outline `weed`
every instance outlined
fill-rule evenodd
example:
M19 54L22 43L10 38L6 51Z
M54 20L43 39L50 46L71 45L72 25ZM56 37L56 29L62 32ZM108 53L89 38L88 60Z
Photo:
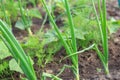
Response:
M22 46L26 53L28 53L28 56L29 54L32 58L37 57L38 58L37 63L39 66L43 67L44 66L43 63L45 60L45 56L46 56L44 48L45 42L44 41L39 39L39 37L38 37L34 35L35 36L32 36L28 37L26 41L24 42L26 43L22 43Z

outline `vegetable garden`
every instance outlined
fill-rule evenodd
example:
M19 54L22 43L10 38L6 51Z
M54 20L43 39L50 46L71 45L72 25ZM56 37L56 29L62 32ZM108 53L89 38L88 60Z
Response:
M119 45L120 47L120 16L119 11L120 13L119 3L115 0L57 0L0 0L0 80L120 80L120 56L119 52L120 50Z

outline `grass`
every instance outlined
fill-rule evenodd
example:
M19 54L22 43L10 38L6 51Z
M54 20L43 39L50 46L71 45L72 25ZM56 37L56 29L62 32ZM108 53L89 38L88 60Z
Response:
M108 61L108 38L107 29L106 20L107 22L106 15L106 0L102 0L102 8L101 7L101 1L99 0L98 1L98 7L100 15L100 20L98 17L97 11L96 10L94 1L92 0L93 5L94 9L94 11L96 15L97 22L101 33L102 44L103 50L103 55L101 51L99 51L97 44L95 47L98 55L100 59L101 60L105 70L106 75L107 74L109 74Z

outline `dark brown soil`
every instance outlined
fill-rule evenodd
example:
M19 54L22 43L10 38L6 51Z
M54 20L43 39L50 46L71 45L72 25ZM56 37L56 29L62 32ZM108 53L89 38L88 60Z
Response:
M90 80L120 80L120 63L119 65L120 61L120 50L119 45L120 47L119 40L120 40L118 34L120 33L120 29L115 35L114 33L114 38L110 39L109 42L109 65L110 73L111 77L109 78L106 76L105 75L103 71L103 66L102 66L100 61L99 60L99 59L96 54L96 52L91 50L92 51L86 52L84 53L79 56L80 61L79 65L80 64L79 66L81 66L80 69L81 69L80 72L82 80L84 79L87 80L85 79ZM97 67L98 69L102 69L102 71L100 72L97 71Z

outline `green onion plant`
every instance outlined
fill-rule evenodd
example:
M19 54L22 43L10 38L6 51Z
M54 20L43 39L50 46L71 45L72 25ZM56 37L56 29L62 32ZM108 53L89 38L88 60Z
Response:
M7 25L1 20L0 21L0 37L8 48L12 55L18 63L20 66L22 70L25 74L28 79L31 80L37 80L34 69L33 68L32 64L30 60L30 57L25 54L25 53L16 39L12 33L9 29Z
M92 0L93 5L94 9L94 11L96 15L97 22L100 30L102 41L103 53L99 50L97 45L95 45L95 48L100 59L104 67L106 75L107 74L109 74L108 61L108 38L107 29L106 20L107 22L106 15L106 0L99 0L98 1L98 6L99 14L100 18L99 18L95 7L95 3L94 0ZM101 2L102 1L102 8L101 6Z
M42 0L42 2L50 19L51 23L53 26L58 36L58 37L61 41L66 50L68 55L72 55L70 54L77 52L76 37L75 39L74 25L72 19L72 17L68 3L68 0L64 0L65 8L66 8L66 12L68 16L69 24L71 32L71 40L72 46L71 44L72 48L70 48L70 47L65 40L61 34L61 33L58 28L49 10L46 4L45 0ZM76 79L74 80L80 80L79 72L78 61L78 55L76 55L78 54L74 55L70 57L72 61L73 65L73 71L75 75L75 77Z
M28 18L30 17L27 17L27 19L24 13L21 0L18 0L19 4L20 11L22 19L22 21L26 30L27 30L30 36L34 35L33 34L30 27L30 22ZM27 13L26 12L26 14L27 14Z

